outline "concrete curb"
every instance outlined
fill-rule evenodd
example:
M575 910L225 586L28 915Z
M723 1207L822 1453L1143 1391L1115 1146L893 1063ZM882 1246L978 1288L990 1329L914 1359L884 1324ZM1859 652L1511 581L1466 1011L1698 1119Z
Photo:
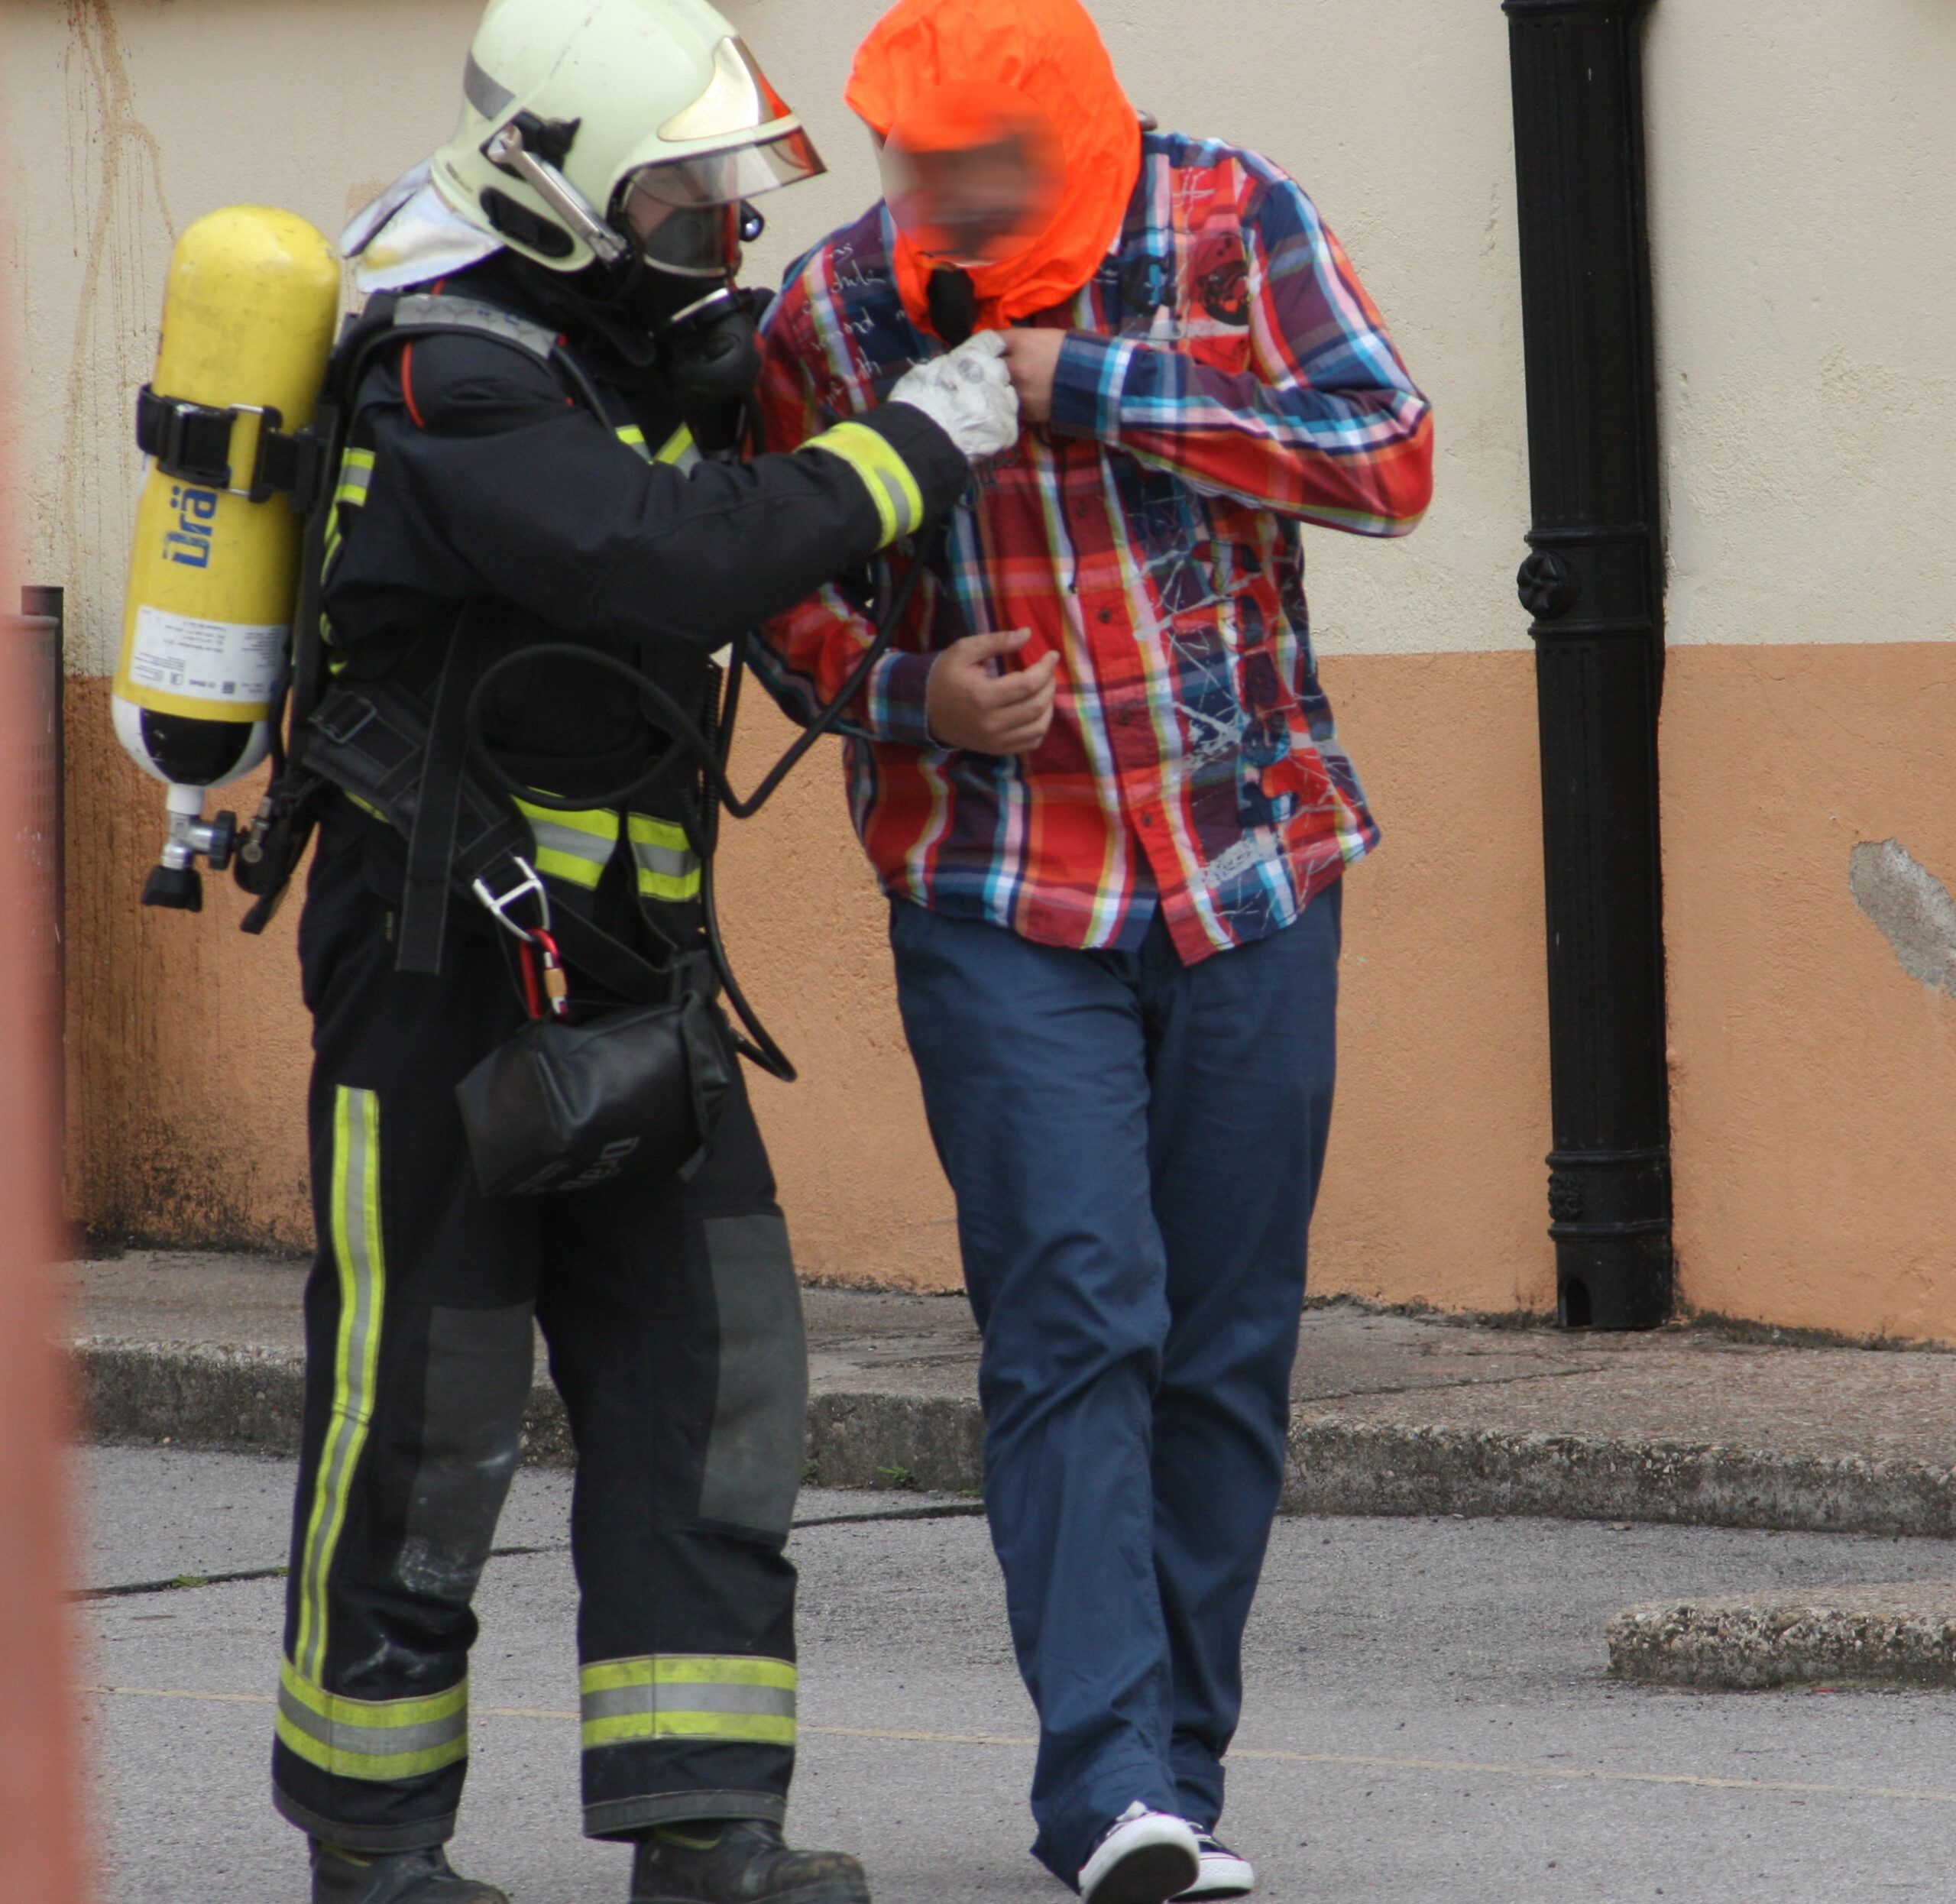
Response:
M1718 1445L1427 1426L1303 1415L1293 1423L1292 1472L1284 1501L1287 1511L1324 1514L1514 1516L1642 1521L1752 1529L1939 1538L1956 1536L1956 1473L1924 1463L1853 1458L1802 1458Z
M1840 1684L1956 1689L1956 1582L1812 1590L1799 1597L1782 1595L1632 1607L1618 1616L1608 1629L1611 1677L1644 1683L1703 1690L1754 1690L1799 1685Z
M1294 1421L1284 1511L1311 1514L1522 1516L1938 1538L1956 1537L1956 1473L1918 1462L1790 1457L1734 1446L1430 1426L1300 1412ZM293 1353L89 1338L74 1349L85 1414L94 1439L108 1443L158 1443L290 1456L296 1452L303 1403L302 1362ZM808 1416L808 1479L824 1486L973 1493L982 1487L982 1424L974 1398L828 1390L812 1397ZM572 1456L561 1401L547 1384L533 1391L526 1423L526 1459L544 1465L567 1465Z
M303 1407L303 1358L288 1352L89 1338L73 1347L80 1409L92 1439L109 1444L174 1446L292 1458L298 1453ZM808 1414L808 1480L831 1487L974 1493L982 1484L982 1423L975 1400L874 1393L821 1393L811 1398ZM524 1420L524 1460L536 1465L568 1466L575 1456L562 1399L546 1381L533 1388Z

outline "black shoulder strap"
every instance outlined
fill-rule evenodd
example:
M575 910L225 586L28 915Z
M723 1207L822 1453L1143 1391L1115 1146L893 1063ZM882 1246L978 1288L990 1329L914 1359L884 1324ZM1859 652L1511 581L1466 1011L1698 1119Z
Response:
M406 875L399 924L397 969L404 973L439 975L441 967L468 755L468 711L475 687L493 663L523 645L521 637L500 627L487 604L471 603L458 617L434 696L413 825L409 836Z
M423 336L465 333L506 345L553 368L585 406L603 419L604 409L587 375L548 329L480 300L436 292L400 296L380 293L345 322L328 369L313 426L301 434L309 461L304 501L307 520L294 625L291 675L283 725L290 738L238 864L238 879L257 899L242 924L248 933L263 932L303 857L317 810L316 792L332 777L315 770L305 759L307 740L328 682L322 602L329 534L340 476L368 374L388 350ZM419 902L412 910L416 930L410 942L403 918L402 969L432 971L439 968L445 908L430 902L438 846L445 836L453 850L458 797L448 785L461 774L442 760L436 782L439 807L430 818L417 814L410 851L419 853ZM458 713L448 723L436 721L435 745L452 746L438 737L464 724ZM162 426L145 415L152 432Z
M547 328L481 300L449 293L426 293L399 297L393 301L392 322L397 329L466 331L515 347L549 364L559 357L560 348L556 335Z

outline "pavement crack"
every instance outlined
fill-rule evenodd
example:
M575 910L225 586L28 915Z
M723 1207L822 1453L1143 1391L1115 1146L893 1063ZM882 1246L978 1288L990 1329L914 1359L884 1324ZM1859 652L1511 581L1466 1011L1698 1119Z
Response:
M69 1596L73 1601L86 1602L161 1595L229 1585L285 1579L290 1572L285 1566L183 1575L163 1579L131 1582L77 1590ZM982 1503L958 1503L798 1520L792 1524L794 1530L887 1522L919 1522L981 1516L985 1511ZM568 1554L570 1544L566 1542L492 1548L487 1559Z
M1436 1382L1414 1383L1352 1390L1295 1399L1294 1407L1307 1407L1321 1403L1393 1395L1436 1393L1463 1388L1475 1388L1595 1376L1608 1371L1601 1368L1537 1371L1528 1373L1488 1378L1467 1377Z
M986 1511L983 1502L970 1502L821 1517L794 1522L795 1530L886 1522L918 1522L983 1516Z
M73 1601L89 1601L164 1594L225 1585L285 1578L289 1570L285 1566L204 1574L186 1574L160 1580L125 1583L76 1591L69 1596Z

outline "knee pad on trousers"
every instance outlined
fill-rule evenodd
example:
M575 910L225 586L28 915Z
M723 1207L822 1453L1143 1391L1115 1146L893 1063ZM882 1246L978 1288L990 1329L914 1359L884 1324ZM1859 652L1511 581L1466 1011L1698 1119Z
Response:
M429 1312L419 1453L411 1480L397 1575L403 1587L445 1600L467 1602L474 1595L520 1457L523 1419L534 1374L534 1307L526 1303L483 1310L442 1307Z
M704 1225L718 1321L719 1351L716 1400L703 1472L699 1517L779 1538L789 1532L802 1472L807 1394L806 1348L800 1294L784 1220L776 1213L710 1219Z

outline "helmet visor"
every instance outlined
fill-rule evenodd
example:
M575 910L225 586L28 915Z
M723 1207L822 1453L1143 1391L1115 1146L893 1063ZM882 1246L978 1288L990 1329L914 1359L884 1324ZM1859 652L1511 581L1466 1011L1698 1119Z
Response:
M627 214L628 228L646 262L654 268L678 276L716 279L730 279L738 271L742 259L742 207L737 204L682 209L645 199Z
M620 189L623 217L631 222L634 206L657 206L684 210L734 205L823 173L827 169L808 134L798 128L770 141L697 157L671 160L643 167L629 176Z

